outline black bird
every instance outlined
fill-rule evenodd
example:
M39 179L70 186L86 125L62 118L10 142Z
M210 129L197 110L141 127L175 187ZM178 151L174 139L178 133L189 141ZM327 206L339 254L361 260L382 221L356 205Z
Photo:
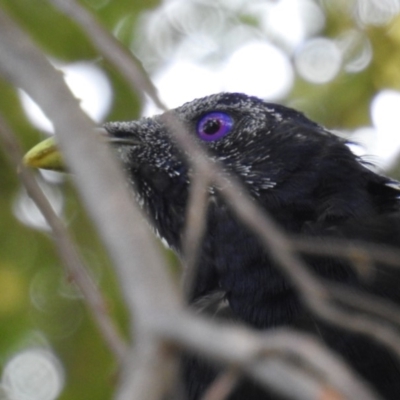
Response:
M225 170L237 176L257 203L272 215L286 232L327 239L334 237L356 239L398 246L400 237L399 190L397 182L375 173L351 152L344 141L295 110L238 93L221 93L192 101L171 111L186 127L187 133L206 146L211 157L219 161ZM216 188L210 187L206 229L197 266L197 274L189 295L189 303L199 310L234 320L260 330L289 325L314 333L344 357L353 368L387 400L400 400L400 362L378 343L326 324L310 314L304 307L291 283L282 274L256 236L237 219ZM158 233L176 252L181 253L185 213L190 187L191 168L186 157L171 137L163 115L130 122L112 122L105 125L140 202ZM384 265L378 267L373 278L365 282L343 258L309 256L305 258L312 270L321 277L400 304L400 279ZM183 360L187 399L199 399L216 374L216 368L203 360L188 356ZM277 398L245 380L228 399L264 400Z

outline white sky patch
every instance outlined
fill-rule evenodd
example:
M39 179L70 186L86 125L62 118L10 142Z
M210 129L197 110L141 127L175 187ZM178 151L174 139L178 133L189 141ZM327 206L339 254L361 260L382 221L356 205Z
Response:
M43 349L29 349L17 354L7 362L4 368L1 384L6 391L10 400L55 400L59 395L64 385L64 375L59 362L51 352Z
M175 60L155 74L152 79L158 90L159 95L169 108L174 108L179 106L188 101L221 91L221 86L220 77L210 69L188 61L179 60ZM153 115L159 112L158 108L151 102L147 102L143 112L144 115L149 116Z
M359 72L367 68L371 61L373 56L372 46L368 37L364 32L354 29L350 29L339 36L336 40L336 44L342 53L343 59L343 67L346 72L353 73Z
M383 90L375 96L371 103L371 115L374 127L376 128L377 134L372 153L382 159L386 167L390 165L393 162L400 151L400 92L392 90Z
M361 127L355 130L349 139L358 144L350 146L352 151L356 154L363 157L381 169L388 169L396 159L400 152L400 92L393 90L383 90L376 94L371 102L370 109L373 127Z
M369 157L372 155L371 151L375 148L377 139L377 133L375 128L367 126L365 126L357 129L353 132L349 139L353 142L347 146L352 150L352 152L358 156L365 156Z
M286 54L276 47L265 42L257 41L252 41L243 46L233 53L223 65L204 66L183 60L177 60L171 63L153 76L153 81L158 89L160 96L170 108L174 108L194 99L223 91L234 92L241 92L270 100L274 100L284 97L292 87L294 76L292 67ZM146 104L143 114L148 116L159 112L153 104Z
M390 22L390 20L396 16L400 11L400 2L397 0L358 0L354 11L355 16L361 24L384 25Z
M251 95L257 96L264 99L273 100L282 98L288 93L292 86L294 77L293 70L288 57L285 53L275 46L263 41L252 41L240 48L232 54L221 71L220 79L222 80L224 90L232 92L242 92Z
M18 92L22 106L28 119L35 127L39 129L50 133L54 133L54 128L52 123L46 116L39 106L34 102L30 96L26 94L23 90L18 90Z
M325 26L325 17L323 12L319 6L312 0L281 0L272 7L269 3L269 12L260 13L262 25L265 31L270 32L282 39L289 48L293 49L304 41L308 37L319 32Z
M51 230L45 218L34 202L24 189L21 189L13 203L13 211L18 220L27 225L37 229L48 231ZM62 194L60 190L57 186L47 184L47 183L39 179L38 183L47 199L58 216L61 216L63 209L64 202Z
M342 53L334 41L327 38L321 38L310 39L298 52L295 58L295 62L299 75L304 79L312 83L319 84L327 83L335 78L340 71L342 63Z
M98 67L92 63L83 61L56 67L64 73L64 79L75 97L79 99L81 107L93 121L100 122L105 118L111 106L112 98L112 89L108 79L103 71ZM36 103L24 92L21 89L19 92L21 103L28 118L33 125L42 130L53 133L54 131L53 125Z
M361 157L361 159L368 163L367 167L377 172L382 172L388 164L385 159L385 155L378 156L376 153L376 147L378 139L378 134L377 130L373 127L369 126L365 126L358 128L350 135L345 135L352 142L347 145L353 153L357 156Z

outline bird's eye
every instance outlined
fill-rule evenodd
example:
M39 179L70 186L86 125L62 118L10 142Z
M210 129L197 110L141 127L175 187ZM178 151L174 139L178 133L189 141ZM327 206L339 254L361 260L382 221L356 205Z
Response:
M223 137L230 132L233 126L233 119L228 114L220 112L213 112L208 114L207 114L200 119L197 126L197 133L200 138L205 141L214 141L219 139Z

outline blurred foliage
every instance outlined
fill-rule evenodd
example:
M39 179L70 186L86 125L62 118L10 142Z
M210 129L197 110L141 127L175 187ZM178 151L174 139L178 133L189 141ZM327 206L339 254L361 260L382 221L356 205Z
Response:
M0 296L0 369L12 355L26 347L37 344L50 346L60 359L66 372L66 385L60 399L110 399L117 373L113 359L79 296L66 296L63 291L69 283L63 272L49 234L29 227L18 221L13 210L16 198L21 189L16 171L8 162L4 154L0 152ZM362 30L369 40L373 50L373 59L366 69L356 73L341 72L332 82L316 85L297 77L292 92L282 101L305 112L312 118L329 127L348 130L370 124L370 100L377 92L385 88L400 89L400 16L393 17L388 24L377 26L358 26L341 1L321 1L327 19L322 36L335 37L350 29ZM114 94L113 107L106 119L113 120L133 119L140 115L139 98L130 92L129 88L112 66L100 56L76 24L58 11L49 2L42 0L0 0L0 4L31 36L34 41L52 58L65 62L88 60L95 63L105 71L111 82ZM64 218L101 287L108 303L109 310L126 334L127 318L108 259L84 211L68 178L55 186L63 191L65 200ZM126 46L131 47L132 36L141 13L158 6L158 0L120 1L82 0L82 4L91 10L101 23L112 32L119 26L118 37ZM15 131L26 150L44 137L27 120L16 92L8 83L0 79L0 109ZM247 24L257 30L257 18L240 14L231 20L238 24Z

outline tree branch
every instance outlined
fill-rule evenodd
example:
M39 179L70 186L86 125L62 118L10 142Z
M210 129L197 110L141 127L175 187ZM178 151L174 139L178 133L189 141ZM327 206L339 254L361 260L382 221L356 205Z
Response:
M52 238L55 244L66 271L79 288L83 295L86 303L102 334L106 342L116 358L121 364L127 351L127 346L118 331L115 325L107 311L106 305L101 293L87 272L88 270L78 252L65 226L55 212L36 181L31 171L21 165L21 161L23 154L20 146L16 138L11 129L5 121L4 117L0 113L0 142L2 143L4 152L14 167L19 170L20 176L29 196L31 197L47 221L53 233Z
M380 398L369 386L353 373L347 365L311 336L297 331L292 331L285 329L277 329L261 333L236 325L207 320L201 317L185 313L176 313L172 315L166 315L158 320L155 329L161 335L176 345L191 349L198 355L219 363L223 362L257 381L263 387L294 399L321 399L324 392L329 388L346 399L376 399Z
M165 311L180 308L177 293L164 265L162 257L146 224L142 223L142 215L135 206L123 180L120 169L109 148L95 134L92 123L80 110L77 102L66 87L61 74L54 69L26 35L0 10L0 72L18 87L26 91L42 108L54 124L58 141L84 203L115 265L126 303L130 310L131 316L135 315L135 322L131 321L137 344L147 349L150 342L153 346L151 351L145 352L149 359L146 365L148 376L153 376L153 382L147 381L147 385L136 379L134 389L130 396L139 399L157 399L166 390L162 376L175 369L176 361L170 354L163 352L162 343L153 341L147 334L149 321Z

